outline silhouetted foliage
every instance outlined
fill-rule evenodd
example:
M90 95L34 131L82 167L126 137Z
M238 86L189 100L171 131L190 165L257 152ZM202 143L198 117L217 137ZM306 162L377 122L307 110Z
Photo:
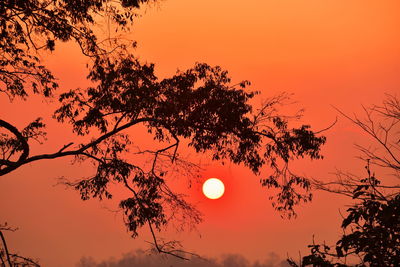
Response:
M311 251L310 255L303 257L301 266L397 266L400 262L400 193L390 196L385 196L375 187L381 183L375 176L371 174L368 165L367 168L369 175L367 178L360 180L360 184L353 192L353 199L361 201L356 203L347 209L347 216L344 218L341 226L345 233L336 243L334 250L329 246L317 244L310 245ZM357 258L351 257L349 262L359 259L359 263L347 265L346 262L348 256L357 256ZM289 259L293 266L299 266Z
M45 96L50 96L58 86L53 75L40 61L38 51L43 50L53 51L58 41L66 42L72 40L78 43L82 50L82 53L88 56L100 56L108 53L103 44L104 40L100 41L92 29L95 24L96 16L106 16L110 18L117 29L125 30L133 20L136 15L134 11L142 3L150 2L147 0L124 0L120 1L100 0L89 0L85 1L75 0L57 0L53 1L39 0L2 0L0 4L0 49L1 53L0 64L0 80L3 84L0 88L0 92L7 93L10 98L17 96L22 97L28 97L27 85L35 93L41 93Z
M200 213L180 195L172 191L168 185L168 164L173 164L185 170L193 169L194 165L180 158L178 149L183 140L198 153L209 153L212 160L228 160L238 164L244 164L257 175L265 164L271 167L272 173L268 178L262 180L262 185L282 189L275 202L275 207L289 216L295 215L294 206L302 201L311 201L309 180L295 174L288 168L291 160L307 157L314 159L321 158L320 149L326 138L311 131L309 124L293 128L288 123L301 115L290 117L280 114L277 108L287 100L288 96L284 94L269 99L256 111L248 102L259 93L246 91L249 81L233 84L226 70L200 63L185 71L178 72L170 78L158 79L154 72L154 65L140 63L118 39L112 40L111 47L106 47L91 28L96 25L96 16L108 16L117 30L127 30L135 15L133 10L149 0L123 1L93 0L89 1L40 1L36 0L22 1L7 0L0 3L0 49L2 56L0 63L0 79L3 83L0 91L6 93L11 100L15 97L27 98L29 90L47 97L51 97L57 87L54 76L41 64L37 54L42 50L55 50L58 41L75 41L80 45L82 53L91 58L88 78L94 85L88 88L71 90L59 96L60 106L53 115L58 121L70 124L77 136L90 136L91 141L75 144L71 142L52 153L33 154L30 145L33 140L43 141L45 125L40 118L21 130L10 123L0 118L0 126L3 130L0 137L0 175L5 175L28 163L40 160L72 156L78 161L91 161L95 166L95 172L91 177L72 182L67 180L63 182L78 190L83 200L94 198L111 198L110 183L120 184L130 192L130 197L121 200L119 205L125 215L125 223L132 236L137 236L140 227L148 224L158 251L176 255L173 242L162 243L154 234L173 219L167 213L173 211L174 219L190 225L201 221ZM140 150L131 128L142 125L159 145L151 150ZM150 166L142 164L131 157L133 155L142 155L152 159ZM299 193L295 187L303 188L306 193Z
M383 105L364 109L367 116L366 121L356 118L351 118L341 113L371 136L382 150L370 146L367 148L357 145L362 153L361 159L366 161L367 178L357 179L357 176L348 173L338 172L336 181L330 182L314 181L315 186L319 189L352 197L355 202L347 209L347 213L341 224L344 233L333 248L326 245L314 244L310 245L311 251L310 255L303 257L301 266L311 265L316 266L348 266L346 262L348 255L353 262L352 266L397 266L400 262L400 187L398 183L400 167L399 149L400 147L398 126L400 122L400 103L395 96L388 96ZM382 167L393 172L384 180L378 179L369 166ZM298 266L293 260L289 259L292 266ZM375 115L380 117L378 123ZM397 180L392 182L393 177Z

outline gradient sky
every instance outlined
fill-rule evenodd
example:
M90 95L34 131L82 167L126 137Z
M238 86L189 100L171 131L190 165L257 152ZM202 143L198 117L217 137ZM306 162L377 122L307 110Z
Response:
M311 124L315 130L323 129L332 123L337 115L334 106L349 114L356 113L361 114L361 105L379 104L387 93L398 93L400 86L400 1L298 0L250 0L246 1L210 0L165 0L146 9L128 37L138 41L137 55L144 61L155 63L158 76L164 77L191 66L196 62L205 62L228 69L234 82L246 79L252 82L250 89L262 91L261 99L286 91L293 93L298 107L307 109L302 122ZM99 261L113 257L118 258L124 253L147 247L145 241L151 239L145 228L138 239L131 239L122 224L121 215L110 211L116 208L114 201L100 203L96 200L82 202L76 192L55 185L59 176L80 177L91 174L90 166L70 166L70 158L38 162L25 166L10 174L0 178L0 221L19 227L17 232L7 234L9 247L22 255L39 258L43 266L74 266L82 256L90 256ZM259 179L243 167L209 162L203 155L202 162L207 164L201 178L218 177L226 183L226 195L218 201L206 200L201 193L201 180L188 189L177 180L177 187L185 191L204 214L204 222L191 232L176 232L172 227L160 236L182 240L186 249L208 257L215 257L228 253L237 253L252 261L265 259L272 251L283 259L288 254L296 258L301 250L303 255L314 234L316 241L332 242L341 234L339 210L344 211L344 199L324 193L316 192L314 202L299 208L299 217L294 220L283 220L272 208L268 198L269 192L260 186ZM297 172L328 180L335 168L362 173L364 164L356 159L357 152L352 145L356 142L368 144L366 137L340 116L338 123L327 133L328 141L323 150L325 160L315 162L303 161L296 164ZM4 120L14 122L20 128L39 116L43 116L48 124L48 140L44 146L34 146L37 152L50 152L58 149L74 138L67 128L56 123L49 117L56 104L34 97L28 102L15 101L11 105L3 95L0 99L0 115ZM56 52L43 57L60 80L61 91L87 85L85 65L87 59L80 57L76 47L69 44L60 46Z

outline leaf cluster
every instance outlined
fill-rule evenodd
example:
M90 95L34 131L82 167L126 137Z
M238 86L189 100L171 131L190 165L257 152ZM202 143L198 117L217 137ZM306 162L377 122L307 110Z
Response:
M84 55L91 57L104 55L108 52L92 29L96 24L96 20L99 16L108 17L113 24L119 29L125 30L132 22L136 15L135 11L141 4L149 2L149 0L122 0L118 1L102 0L89 0L85 1L77 0L4 0L0 2L0 74L0 92L6 93L12 100L15 96L26 98L31 89L33 93L40 93L47 97L52 95L53 91L59 86L50 70L40 63L40 51L54 51L58 41L64 42L73 41L79 45Z
M309 246L311 249L311 254L302 258L301 266L347 266L346 261L346 257L353 256L353 262L358 257L358 263L350 266L397 266L400 261L400 194L398 193L389 197L382 194L376 186L381 182L373 175L372 175L367 165L368 177L360 180L360 185L355 188L353 192L353 199L360 201L347 208L347 215L343 220L341 226L344 232L343 236L337 241L334 247L335 252L330 252L332 247L325 245L314 244ZM289 263L293 266L298 266L292 259L288 259Z
M311 200L310 188L308 179L294 174L289 168L290 161L301 158L321 159L320 150L326 139L313 132L308 124L294 128L290 127L289 122L300 117L283 116L276 108L288 97L284 94L267 100L258 111L249 103L258 93L245 90L250 84L247 80L233 85L227 71L218 66L213 67L201 62L186 71L179 71L170 78L160 79L156 76L154 64L143 64L126 49L118 40L110 40L111 52L93 30L99 18L109 19L116 31L127 30L136 15L134 10L150 0L71 0L3 0L0 4L0 71L1 91L7 94L11 100L15 97L27 98L30 91L50 97L58 86L54 76L40 61L40 53L56 49L59 42L76 42L80 47L82 53L90 58L88 79L94 86L74 89L60 95L60 106L53 115L58 121L70 124L75 134L90 137L90 141L77 144L70 142L55 152L35 155L30 148L31 140L41 141L45 137L44 124L39 118L22 130L1 119L0 126L3 131L0 140L2 152L0 162L0 175L5 175L24 165L34 161L72 156L79 162L90 161L96 167L91 177L81 177L75 182L63 181L78 191L83 200L113 198L112 185L120 185L129 192L129 197L121 200L119 206L123 212L127 228L133 236L137 236L139 228L145 225L149 226L158 250L163 250L154 233L173 219L191 225L202 221L199 212L180 195L168 188L168 164L192 169L194 165L179 158L179 148L183 140L198 153L206 153L213 160L229 161L246 166L256 174L260 174L263 166L270 166L272 174L261 182L264 186L282 189L276 200L276 209L294 215L294 205ZM138 148L132 151L139 142L134 130L139 125L145 128L161 148L142 151ZM129 155L142 155L151 159L149 167L137 162ZM303 189L306 193L298 193L297 188Z
M61 107L54 114L59 121L71 123L75 132L79 135L88 135L94 128L105 135L115 130L142 123L158 142L176 142L176 150L180 139L187 139L190 146L200 153L210 152L212 160L229 160L237 164L243 164L256 173L260 172L262 166L269 163L274 173L261 181L264 186L283 189L277 199L277 209L294 215L294 206L302 202L311 201L310 184L307 178L296 175L290 171L288 165L291 160L307 157L314 159L321 159L320 148L326 141L325 137L315 135L308 125L302 125L298 128L289 128L288 124L290 119L270 111L276 107L270 103L281 103L283 95L267 103L258 111L254 111L248 101L259 93L244 91L249 82L245 81L233 86L227 72L218 67L212 67L203 63L197 63L193 68L179 72L172 77L158 80L154 72L154 64L141 64L133 55L120 58L97 59L88 76L97 86L84 89L72 90L60 96ZM303 189L306 193L298 193L295 187Z

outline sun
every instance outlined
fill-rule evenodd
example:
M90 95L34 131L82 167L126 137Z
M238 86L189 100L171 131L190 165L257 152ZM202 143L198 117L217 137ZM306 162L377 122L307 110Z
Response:
M205 196L210 199L216 199L220 198L224 194L225 188L225 187L222 181L216 178L210 178L204 182L202 189Z

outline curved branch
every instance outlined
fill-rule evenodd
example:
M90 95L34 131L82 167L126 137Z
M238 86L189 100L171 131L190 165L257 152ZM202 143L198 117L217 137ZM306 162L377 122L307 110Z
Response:
M21 144L23 151L18 160L15 162L8 161L7 165L4 169L0 169L0 176L1 176L10 172L16 169L20 166L25 162L29 155L29 146L25 138L22 134L17 128L5 121L0 119L0 127L2 127L6 129L15 135ZM3 164L5 163L3 160Z
M335 119L335 120L332 124L325 128L321 130L314 132L314 134L318 134L326 131L330 129L336 124L338 120L337 115Z
M28 264L31 264L37 267L40 267L40 265L36 262L29 258L24 257L16 254L10 254L12 257L20 259L26 262L28 262ZM27 265L22 265L25 266ZM26 264L25 262L24 264Z
M46 159L54 159L67 156L73 156L82 155L88 149L94 147L103 141L112 136L130 127L139 123L150 122L163 123L157 119L151 118L140 118L131 121L107 133L106 133L85 145L83 145L78 149L66 151L63 151L72 144L66 145L57 152L49 154L44 154L33 156L28 158L29 152L29 146L24 138L16 128L6 122L0 120L0 126L3 126L5 128L10 129L10 131L17 135L18 138L23 138L24 142L23 144L24 152L21 156L19 160L11 165L5 168L0 170L0 176L4 175L12 171L25 164L35 161Z

